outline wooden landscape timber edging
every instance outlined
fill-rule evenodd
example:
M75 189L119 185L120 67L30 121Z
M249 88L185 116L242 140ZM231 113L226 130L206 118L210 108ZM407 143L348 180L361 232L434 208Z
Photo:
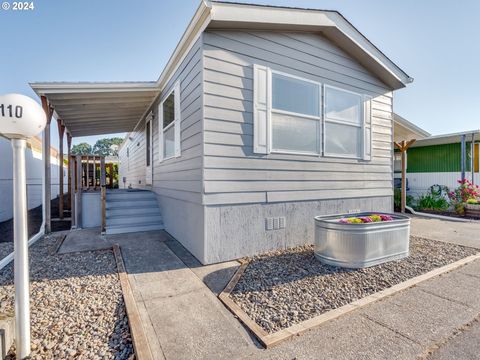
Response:
M248 262L242 262L240 266L237 270L232 278L225 288L218 296L219 298L230 311L254 334L265 347L268 347L268 343L264 342L264 340L269 334L262 328L253 320L230 298L230 294L240 279L246 269L248 265Z
M66 234L62 234L57 240L52 254L57 254L61 247L67 235Z
M422 282L451 271L476 260L480 259L480 253L478 253L415 277L393 286L350 303L338 308L293 325L277 332L269 334L252 319L230 298L230 294L238 282L248 266L248 262L243 263L234 275L223 291L219 294L219 298L230 311L255 335L263 346L270 348L294 336L297 336L309 330L319 327L327 322L382 299L414 286Z
M132 338L132 341L135 353L135 358L138 360L153 360L153 359L144 329L141 321L140 316L127 275L120 248L116 243L112 247L115 258L124 301Z

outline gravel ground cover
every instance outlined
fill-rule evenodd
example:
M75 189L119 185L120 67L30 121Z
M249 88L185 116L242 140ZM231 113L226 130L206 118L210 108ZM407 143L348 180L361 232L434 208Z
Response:
M2 260L4 258L12 252L13 252L13 247L14 249L13 243L9 242L7 243L0 243L0 260Z
M437 268L477 253L476 249L411 236L410 247L410 256L407 258L364 269L345 269L322 264L315 258L312 245L277 251L249 258L250 263L231 294L234 301L259 325L270 334L372 294Z
M76 253L60 255L54 254L57 237L51 236L40 240L30 248L31 309L32 339L32 359L134 359L133 347L114 256L111 250ZM14 313L13 265L11 264L0 271L0 313ZM13 347L9 358L15 358Z

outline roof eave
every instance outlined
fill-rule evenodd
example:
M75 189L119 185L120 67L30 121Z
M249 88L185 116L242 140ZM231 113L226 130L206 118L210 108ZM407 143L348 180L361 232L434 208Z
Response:
M417 133L426 138L426 137L430 137L432 135L430 133L411 122L396 113L394 113L394 121L399 123L405 128L415 133Z

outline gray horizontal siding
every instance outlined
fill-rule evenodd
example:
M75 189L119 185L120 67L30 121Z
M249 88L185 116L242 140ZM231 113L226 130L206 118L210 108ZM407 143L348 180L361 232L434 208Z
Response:
M126 177L126 187L130 186L134 188L145 188L146 182L146 152L145 145L146 147L145 138L145 123L141 122L133 132L129 134L129 138L125 142L119 152L119 186L123 187L122 178ZM128 151L129 156L126 155Z
M167 84L160 99L155 104L153 109L155 118L153 122L153 150L154 154L153 189L159 195L179 200L202 204L202 160L203 150L202 119L203 115L202 108L203 101L202 72L203 67L202 50L202 42L201 37L190 51ZM169 93L177 81L180 81L181 103L181 156L159 162L159 136L158 105Z
M350 56L320 35L304 33L279 33L256 31L251 32L218 30L205 32L204 37L204 59L203 63L204 93L204 200L205 205L256 202L301 201L317 199L392 196L392 93L390 89L365 69ZM372 138L373 156L371 161L283 154L270 154L264 157L253 153L253 63L265 65L277 70L373 96L372 109Z
M194 45L164 88L161 96L152 106L151 110L154 116L152 123L152 132L153 138L152 143L153 155L152 159L153 173L153 183L151 188L159 195L179 200L202 204L202 164L203 146L202 123L203 113L202 108L203 102L202 71L203 67L202 48L202 42L201 37ZM177 81L180 81L181 101L181 156L159 162L159 128L158 105L169 93ZM146 170L145 139L145 119L142 119L135 130L129 136L132 140L128 139L120 151L120 176L127 176L127 184L132 184L133 187L145 187ZM130 156L127 160L126 153L127 146L130 148Z

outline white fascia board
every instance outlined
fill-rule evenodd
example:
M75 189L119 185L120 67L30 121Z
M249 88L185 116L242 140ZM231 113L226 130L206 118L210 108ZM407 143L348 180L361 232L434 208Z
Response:
M210 21L210 13L212 9L211 1L206 0L202 0L194 15L182 36L174 51L163 70L156 83L159 92L152 100L136 124L134 130L137 128L139 123L143 120L163 91L165 86L178 68L196 41L203 32ZM128 138L129 133L126 138Z
M334 22L336 27L356 45L366 53L370 57L383 67L403 84L406 85L413 82L413 78L409 76L374 45L362 34L347 20L338 12L329 12L328 14Z
M74 93L87 93L94 92L98 93L103 92L141 92L148 91L146 92L159 91L158 86L155 82L131 82L109 83L80 83L82 82L64 83L47 82L45 83L29 83L30 87L40 96L43 95L65 93L65 94Z
M176 70L192 46L206 27L210 21L210 13L212 9L212 4L206 0L202 0L194 15L182 36L174 51L157 81L157 83L162 91L165 85Z
M466 137L466 141L469 142L471 141L471 136L473 135L475 141L480 141L480 130L473 130L469 131L432 136L424 139L417 140L412 146L413 147L428 146L446 144L457 143L461 142L462 136L465 135Z
M271 24L309 26L335 26L335 23L326 15L331 12L327 11L293 8L287 8L267 6L263 6L246 4L224 3L213 2L212 7L211 16L213 21L237 22Z

